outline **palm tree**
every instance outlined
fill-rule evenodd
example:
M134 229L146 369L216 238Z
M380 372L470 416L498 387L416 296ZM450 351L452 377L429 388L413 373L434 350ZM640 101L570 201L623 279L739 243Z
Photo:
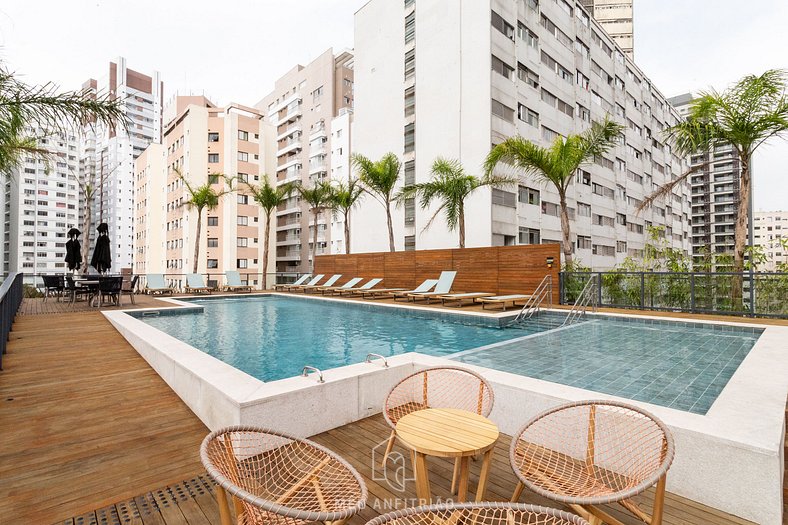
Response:
M739 197L734 234L733 271L738 273L744 270L745 248L751 187L751 162L756 149L769 140L788 132L788 99L786 95L786 70L769 70L758 76L752 75L746 76L721 93L711 90L703 93L692 102L687 119L667 129L666 134L673 144L674 150L680 156L709 151L717 146L732 145L738 155L740 166ZM673 188L704 165L700 165L659 188L643 202L640 209L647 207L656 199L670 193ZM741 299L741 276L733 286L733 300L736 305Z
M313 217L313 237L312 248L313 252L312 259L312 271L314 271L315 260L317 253L317 247L318 227L317 223L319 214L330 207L333 191L333 189L328 182L317 181L311 189L300 185L296 187L298 192L303 200L309 204Z
M350 230L349 215L352 208L355 207L364 194L364 190L359 183L359 179L351 178L347 183L339 182L332 190L330 207L336 212L341 212L344 219L345 254L350 254Z
M97 96L86 91L74 91L58 93L57 86L52 83L36 86L30 86L20 80L2 64L0 64L0 173L4 173L16 166L23 154L44 156L49 153L36 145L35 139L26 135L26 127L37 127L51 133L70 133L77 125L100 123L109 126L120 126L127 128L130 122L124 111L121 99L111 98L109 94L102 96Z
M386 213L390 250L391 252L395 252L394 238L391 214L391 203L395 200L394 191L402 166L400 161L394 153L388 153L376 162L360 154L353 154L351 158L353 166L358 170L358 177L364 187L364 190L375 198L384 206Z
M263 182L258 186L252 185L247 182L245 183L251 193L254 200L265 212L265 232L263 264L263 289L267 288L266 285L270 240L270 233L271 221L274 210L281 204L287 200L295 189L293 185L289 183L275 186L271 185L268 176L264 175Z
M447 159L439 157L433 163L431 171L433 179L429 182L410 185L402 189L398 195L399 200L420 197L420 204L423 209L428 207L436 199L440 200L441 204L424 228L426 230L441 212L444 212L449 230L459 229L459 248L465 248L465 199L478 188L486 186L503 186L516 183L516 178L497 175L490 173L481 178L466 173L460 162L454 159Z
M531 175L545 183L553 184L559 195L564 263L568 266L572 266L572 251L571 232L566 201L566 193L576 170L583 164L608 151L623 134L624 126L611 120L608 115L602 123L593 122L591 128L580 134L570 134L565 138L559 135L554 140L550 147L544 148L520 136L511 137L492 148L485 161L485 170L488 176L501 161L521 170L527 175Z
M211 210L217 207L222 197L227 194L233 192L232 183L234 179L223 174L215 173L208 175L209 179L207 182L198 186L193 186L183 174L176 167L174 170L178 176L184 183L188 197L185 203L188 207L196 208L197 214L197 218L194 255L193 272L197 274L198 268L199 252L201 232L202 214L203 209ZM218 191L213 189L213 184L222 183L222 189ZM226 183L230 188L224 188Z

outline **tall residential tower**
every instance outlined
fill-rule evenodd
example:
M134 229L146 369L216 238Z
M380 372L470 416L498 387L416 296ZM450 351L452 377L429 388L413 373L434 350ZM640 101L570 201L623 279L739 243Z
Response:
M600 25L616 42L630 58L634 58L634 0L581 0L582 4Z

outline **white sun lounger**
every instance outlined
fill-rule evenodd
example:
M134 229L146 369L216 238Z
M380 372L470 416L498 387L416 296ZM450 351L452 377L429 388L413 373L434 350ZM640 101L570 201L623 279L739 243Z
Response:
M296 282L291 283L279 284L275 284L273 288L275 290L286 290L291 287L303 285L307 280L311 278L311 274L304 274L295 281Z
M187 283L185 289L185 293L206 293L210 294L215 288L206 285L201 274L192 273L187 275Z
M329 278L326 282L321 285L307 285L300 288L304 293L310 293L310 291L318 291L321 289L329 287L333 287L336 282L342 277L342 274L335 274Z
M454 306L461 307L467 304L474 304L477 299L496 295L492 293L476 292L472 292L470 293L457 293L438 296L441 301L443 306Z
M337 290L338 294L342 296L352 296L359 295L364 292L369 291L382 281L382 278L374 278L369 281L360 287L345 289L341 289Z
M435 288L439 281L438 279L428 279L416 288L412 290L403 290L393 291L388 294L396 300L399 298L407 298L410 294L415 293L428 293Z
M528 299L532 297L531 295L523 294L513 294L511 295L491 296L477 299L477 302L482 303L482 307L484 310L487 304L495 305L499 305L502 307L502 311L506 311L507 303L511 303L511 306L522 306Z
M247 284L245 286L241 281L240 274L236 271L229 271L225 272L227 284L222 287L226 291L241 291L252 292L252 286Z
M420 299L427 299L428 305L433 297L450 294L453 283L457 273L456 271L443 271L440 276L437 283L432 291L418 292L412 292L407 295L408 300L416 301Z
M302 289L307 286L315 286L324 276L324 274L319 274L314 276L311 280L309 280L307 284L293 285L288 286L285 290L292 292L296 292Z
M163 274L148 274L146 277L146 282L145 293L150 294L162 294L166 293L171 294L173 293L173 289L167 286L164 278Z
M333 294L338 291L343 290L351 289L359 283L363 278L358 277L352 279L343 285L341 286L334 286L322 287L318 290L324 295L329 294Z

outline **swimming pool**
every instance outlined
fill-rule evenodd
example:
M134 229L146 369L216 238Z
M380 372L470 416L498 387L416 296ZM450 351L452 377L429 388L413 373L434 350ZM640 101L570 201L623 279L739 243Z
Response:
M265 382L298 375L306 364L325 370L363 361L369 352L389 356L410 352L449 357L461 362L701 414L705 414L761 334L758 329L654 321L646 322L601 318L561 328L562 314L543 313L517 327L502 328L500 319L365 304L281 296L255 296L240 298L219 298L188 301L202 306L204 311L145 318L141 320Z

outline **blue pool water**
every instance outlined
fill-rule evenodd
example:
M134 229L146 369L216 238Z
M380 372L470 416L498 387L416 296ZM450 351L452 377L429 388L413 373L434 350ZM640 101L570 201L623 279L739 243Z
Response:
M595 319L560 329L560 314L543 313L517 327L500 328L498 320L474 320L454 314L430 313L365 304L341 304L335 302L276 296L195 300L205 311L143 318L145 322L261 380L270 381L298 375L306 364L323 370L363 361L369 352L389 356L412 351L438 356L452 356L458 361L701 414L705 414L756 341L761 331L661 322L648 323L610 319Z

